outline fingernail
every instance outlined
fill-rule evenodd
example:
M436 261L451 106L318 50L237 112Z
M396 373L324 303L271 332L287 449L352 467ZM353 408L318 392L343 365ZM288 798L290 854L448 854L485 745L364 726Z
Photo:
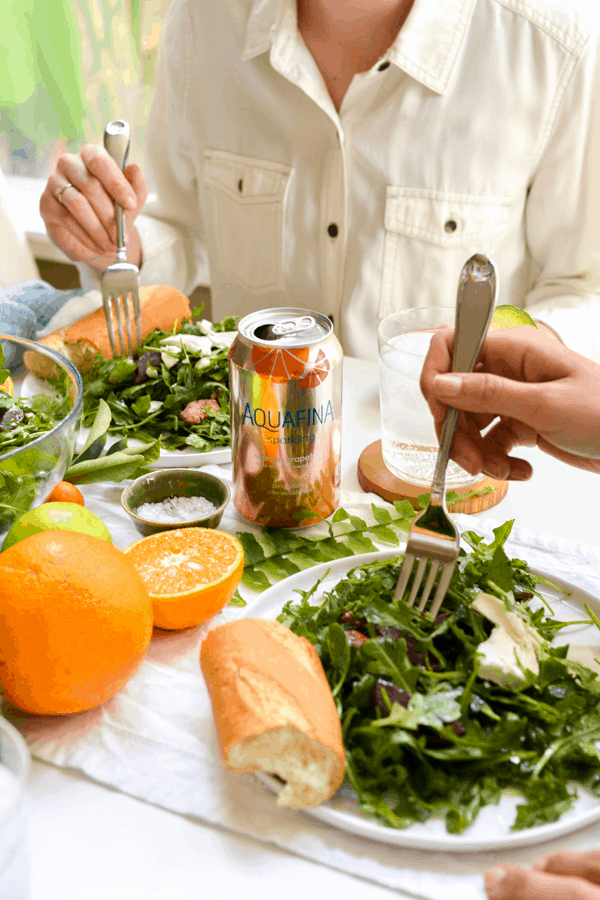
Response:
M506 875L506 870L501 867L496 867L487 871L484 875L484 879L487 893L490 900L494 900L503 896L502 887L502 883Z
M460 376L453 374L447 374L445 375L437 375L433 380L434 387L447 396L454 396L460 392L462 385L462 379Z
M482 470L485 475L494 479L499 480L505 480L506 476L506 470L499 465L493 463L488 465Z

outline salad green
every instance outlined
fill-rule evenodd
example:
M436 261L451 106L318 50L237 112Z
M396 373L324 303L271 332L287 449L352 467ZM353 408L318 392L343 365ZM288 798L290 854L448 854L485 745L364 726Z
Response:
M16 398L0 390L0 454L22 447L49 431L68 414L73 404L67 389L67 377L62 372L53 382L56 394L49 396L40 394L30 398ZM8 369L4 369L5 356L0 343L0 384L4 384L10 373Z
M396 557L355 568L316 606L310 602L320 582L285 605L279 620L316 646L340 715L347 765L346 775L357 796L362 811L389 827L403 829L436 815L444 817L448 833L459 834L473 822L484 805L497 804L505 791L518 792L522 797L512 828L518 830L555 821L574 804L578 784L600 797L600 683L592 669L567 658L567 646L552 648L549 641L569 623L556 620L547 606L529 607L539 582L523 560L508 558L503 547L514 523L508 522L494 531L495 539L487 545L474 531L463 535L472 553L462 552L443 606L435 621L393 597L402 558ZM494 624L472 606L481 592L501 600L503 607L539 635L539 672L520 670L521 680L511 686L477 676L482 658L478 650L493 630ZM598 621L586 606L592 624Z
M4 531L23 513L30 509L41 495L54 470L62 464L67 465L72 455L72 435L67 435L59 429L53 434L49 433L71 412L72 402L65 373L61 373L53 381L55 392L52 397L41 394L28 398L14 398L4 391L0 391L0 484L0 532ZM4 384L10 373L4 367L5 357L0 343L0 384Z
M204 321L196 324L186 318L169 333L157 328L146 337L137 362L126 358L106 359L98 356L91 371L84 378L84 409L83 424L89 427L93 423L101 398L106 402L112 415L109 433L150 443L160 438L162 448L168 450L191 448L204 452L230 445L230 427L227 340L219 340L219 334L228 337L237 329L237 319L228 315L215 324ZM211 401L201 422L186 421L181 415L188 405L198 400Z

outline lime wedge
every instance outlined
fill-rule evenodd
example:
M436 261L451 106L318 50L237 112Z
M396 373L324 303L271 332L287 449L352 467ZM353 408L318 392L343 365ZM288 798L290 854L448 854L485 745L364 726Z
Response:
M489 331L509 328L524 325L529 325L537 328L536 323L525 310L509 305L501 305L496 307L489 327Z

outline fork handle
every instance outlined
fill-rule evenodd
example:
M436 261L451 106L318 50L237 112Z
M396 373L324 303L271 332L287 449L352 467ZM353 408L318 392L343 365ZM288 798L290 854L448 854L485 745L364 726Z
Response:
M106 150L119 167L122 172L126 164L130 142L130 129L128 123L123 120L114 120L107 125L104 134L104 145ZM115 213L117 236L117 260L127 262L123 208L115 201Z
M481 254L476 254L469 259L462 269L458 287L452 372L472 372L475 366L493 314L497 293L497 279L495 267L489 258ZM453 440L461 412L449 406L444 422L431 492L431 500L438 505L445 504L445 488L446 472Z

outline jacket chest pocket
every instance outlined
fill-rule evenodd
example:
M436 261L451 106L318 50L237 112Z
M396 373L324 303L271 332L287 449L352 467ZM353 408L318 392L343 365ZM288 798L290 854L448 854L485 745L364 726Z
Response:
M219 265L229 278L247 290L259 293L283 289L283 215L285 194L292 169L276 163L266 162L227 152L208 149L204 152L203 181L209 190L212 215L213 237Z
M484 197L448 194L429 190L394 187L388 187L386 199L384 252L381 291L378 315L381 318L399 309L426 306L455 306L459 275L464 264L474 253L483 253L492 257L506 227L511 199L504 197Z

